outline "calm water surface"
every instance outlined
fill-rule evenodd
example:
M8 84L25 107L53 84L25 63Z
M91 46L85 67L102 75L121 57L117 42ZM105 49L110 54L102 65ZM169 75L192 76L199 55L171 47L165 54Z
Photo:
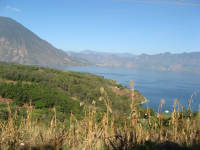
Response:
M135 89L139 90L149 101L147 104L144 104L144 107L148 105L150 108L154 108L157 112L161 99L165 99L165 102L164 109L167 110L171 111L174 100L176 98L179 100L183 107L187 107L188 103L189 98L190 99L191 95L193 95L192 109L195 111L198 110L198 107L200 103L200 96L199 92L200 88L200 81L199 74L185 73L166 72L152 71L140 71L132 69L119 68L101 67L71 67L66 69L69 70L79 72L87 72L98 75L104 76L105 78L115 80L127 87L129 87L129 83L131 79L135 81Z

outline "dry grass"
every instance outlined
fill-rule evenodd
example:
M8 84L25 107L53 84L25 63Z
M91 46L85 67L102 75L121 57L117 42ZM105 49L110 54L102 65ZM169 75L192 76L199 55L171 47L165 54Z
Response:
M102 97L99 99L104 102L107 109L105 113L102 116L100 120L97 120L97 112L94 100L92 104L94 106L87 110L85 108L84 117L82 120L77 120L75 116L71 112L70 118L66 118L66 121L62 122L58 121L55 108L52 110L54 115L47 125L32 118L32 111L33 107L27 107L27 115L25 118L21 118L19 123L19 116L15 113L11 112L9 105L8 110L9 114L8 121L0 121L0 150L69 150L102 150L106 149L113 150L132 150L138 148L145 150L151 149L160 150L164 147L170 148L172 150L176 148L181 149L181 146L197 146L193 149L198 149L198 145L200 144L200 108L197 116L193 117L192 112L186 117L180 109L179 101L175 99L173 110L170 117L166 120L163 118L162 107L164 105L164 101L162 99L159 109L159 113L155 116L151 116L148 107L147 110L147 118L142 118L135 105L134 94L134 81L131 82L132 92L132 99L130 116L123 121L125 125L119 126L115 120L117 119L113 113L111 107L111 103L107 94L103 88L100 89ZM66 123L68 119L70 123ZM189 108L191 103L189 102ZM143 147L146 145L146 149Z

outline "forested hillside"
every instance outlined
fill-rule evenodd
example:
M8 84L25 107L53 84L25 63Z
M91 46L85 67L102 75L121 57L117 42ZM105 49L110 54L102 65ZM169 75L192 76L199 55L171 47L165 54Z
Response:
M99 100L101 96L100 88L103 88L107 94L107 96L110 100L114 111L120 113L127 113L129 109L128 105L130 104L130 90L115 82L115 81L104 79L103 77L90 74L86 73L79 73L62 70L59 70L41 67L35 66L28 66L12 64L4 63L0 63L0 88L1 104L5 106L6 100L12 102L11 104L16 105L22 107L26 104L32 103L32 104L37 110L39 114L45 113L49 108L55 108L61 113L69 115L71 111L77 115L81 116L80 112L84 106L88 108L95 102L99 110L103 111L105 110L105 106L103 101ZM138 103L144 101L144 97L137 91L135 96Z

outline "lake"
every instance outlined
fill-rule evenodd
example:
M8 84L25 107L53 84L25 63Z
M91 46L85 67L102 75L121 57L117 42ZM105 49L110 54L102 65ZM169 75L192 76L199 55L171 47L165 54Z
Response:
M122 68L100 67L94 67L88 66L90 67L71 67L66 69L69 70L79 72L86 72L102 76L105 78L115 80L128 88L130 80L134 80L135 84L135 89L139 90L143 96L144 95L147 98L149 102L143 105L143 108L147 106L156 110L157 111L161 100L162 99L166 100L164 105L163 110L167 110L172 111L174 100L177 98L183 107L187 108L189 99L193 94L193 98L192 107L193 111L197 111L199 107L200 101L200 96L199 92L200 88L200 81L199 74L187 73L170 72L164 71L145 71L130 69Z

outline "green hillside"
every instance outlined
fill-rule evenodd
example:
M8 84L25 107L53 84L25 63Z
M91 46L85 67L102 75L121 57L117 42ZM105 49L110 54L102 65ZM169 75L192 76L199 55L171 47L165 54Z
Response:
M80 73L62 70L58 70L36 66L29 66L13 64L5 63L0 63L0 88L1 104L5 105L6 101L11 101L13 105L16 105L22 107L26 104L29 104L31 100L31 102L40 115L48 111L49 108L56 108L60 114L61 119L63 114L67 114L69 115L71 111L78 116L81 117L80 113L84 107L90 108L95 101L98 110L105 111L105 106L104 102L99 100L101 96L100 88L103 88L108 95L106 96L110 99L112 108L116 113L121 114L128 113L129 109L130 99L130 90L115 82L115 81L104 79L103 77L90 74L86 73ZM137 91L135 97L138 103L144 102L144 97Z

